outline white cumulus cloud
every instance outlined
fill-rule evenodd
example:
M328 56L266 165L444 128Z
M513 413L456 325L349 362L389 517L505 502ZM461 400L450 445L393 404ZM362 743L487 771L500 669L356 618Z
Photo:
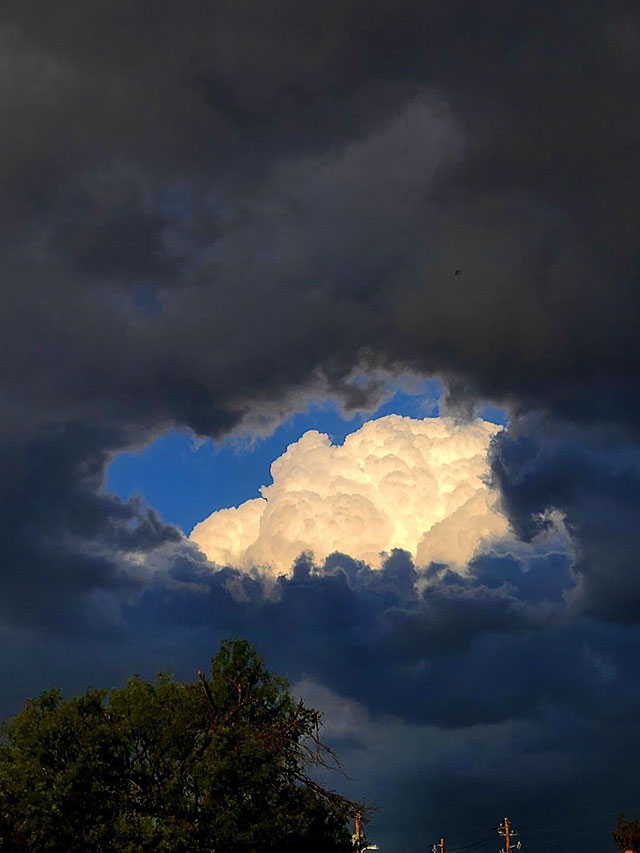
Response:
M500 427L481 420L462 424L450 418L417 419L392 415L368 422L346 438L343 445L334 446L327 435L309 430L271 465L272 484L261 488L262 497L247 501L238 507L216 511L195 527L190 536L212 562L242 568L261 566L276 573L287 572L301 551L311 550L318 561L337 549L378 568L381 553L398 547L408 550L420 566L435 561L462 567L482 544L507 534L507 520L494 508L495 495L483 480L488 471L487 452L489 442Z

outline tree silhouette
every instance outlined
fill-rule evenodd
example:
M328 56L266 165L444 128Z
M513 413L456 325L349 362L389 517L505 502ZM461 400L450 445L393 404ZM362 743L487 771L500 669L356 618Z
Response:
M24 710L4 726L0 754L0 851L128 851L209 851L213 853L282 853L350 850L349 817L363 807L315 782L308 773L315 767L340 767L337 757L320 739L321 713L293 699L284 680L267 672L257 651L247 641L225 641L211 663L210 677L200 673L195 683L181 683L161 674L154 683L133 677L123 689L95 690L65 701L55 688L28 702Z

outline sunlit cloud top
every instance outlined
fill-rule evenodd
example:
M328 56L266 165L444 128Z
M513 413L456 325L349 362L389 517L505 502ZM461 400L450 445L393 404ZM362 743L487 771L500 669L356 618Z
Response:
M393 415L369 422L347 437L343 445L334 446L327 435L309 430L271 465L272 484L261 487L261 496L237 507L216 511L194 528L191 536L212 562L242 568L254 566L268 567L275 572L287 572L301 551L311 550L319 561L337 550L379 567L382 553L398 547L409 551L420 566L435 561L462 567L482 544L507 533L507 522L494 506L495 496L485 480L488 473L487 452L490 440L501 427L481 420L463 424L449 418L428 418L421 420Z

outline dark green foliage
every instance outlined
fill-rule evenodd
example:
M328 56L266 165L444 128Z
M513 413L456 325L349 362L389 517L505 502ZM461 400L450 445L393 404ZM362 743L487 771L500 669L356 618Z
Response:
M621 850L630 850L636 853L640 852L640 820L625 820L624 814L620 814L618 820L613 836L615 843L619 846Z
M65 702L57 689L29 701L25 709L4 727L0 753L0 851L117 851L121 853L144 851L214 851L218 853L277 853L351 850L348 821L358 806L308 779L308 767L336 765L335 755L319 741L320 713L293 700L284 681L268 673L254 649L246 641L225 641L212 663L211 676L189 684L178 683L169 676L159 676L155 684L134 677L123 689L93 690Z

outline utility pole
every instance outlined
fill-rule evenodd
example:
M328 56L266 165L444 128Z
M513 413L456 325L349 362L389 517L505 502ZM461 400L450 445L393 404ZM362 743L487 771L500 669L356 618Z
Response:
M440 853L445 853L445 842L444 838L441 838L440 841Z
M364 853L364 851L375 850L379 849L377 845L367 845L364 836L361 825L361 815L359 812L355 814L355 831L351 838L355 853Z
M513 849L520 850L522 847L522 843L520 840L513 846L511 842L512 837L518 836L518 832L513 829L509 820L506 816L503 823L497 828L498 835L505 837L505 848L499 852L502 853L512 853Z
M439 842L432 845L431 852L434 853L445 853L445 839L441 838Z

